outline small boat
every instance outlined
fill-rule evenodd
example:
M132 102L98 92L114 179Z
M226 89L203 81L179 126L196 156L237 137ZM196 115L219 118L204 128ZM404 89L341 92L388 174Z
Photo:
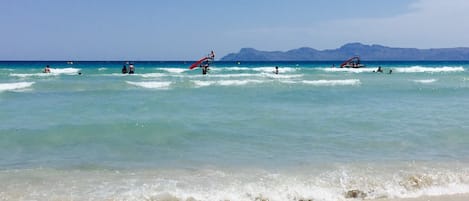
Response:
M358 56L354 56L356 57L353 57L343 62L340 66L342 68L361 68L366 66L360 63L360 58Z

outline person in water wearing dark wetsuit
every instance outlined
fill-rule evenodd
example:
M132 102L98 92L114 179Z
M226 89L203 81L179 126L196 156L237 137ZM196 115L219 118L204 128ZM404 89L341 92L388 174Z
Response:
M127 74L127 69L126 65L123 65L122 72L122 74Z

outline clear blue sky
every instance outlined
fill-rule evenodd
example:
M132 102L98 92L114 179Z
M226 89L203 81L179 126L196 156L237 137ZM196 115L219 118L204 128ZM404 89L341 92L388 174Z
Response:
M469 46L469 25L466 21L469 17L469 1L464 0L291 0L88 0L2 0L0 8L0 60L188 60L194 60L214 49L218 58L244 47L251 47L262 50L287 50L302 47L310 47L318 49L335 49L348 42L360 42L368 44L380 44L388 46L427 48Z

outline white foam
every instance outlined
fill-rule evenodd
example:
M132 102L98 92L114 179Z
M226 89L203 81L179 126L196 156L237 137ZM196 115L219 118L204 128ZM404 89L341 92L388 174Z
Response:
M165 71L171 73L182 73L188 71L189 71L189 69L177 68L156 68L159 70Z
M29 74L17 73L13 73L8 75L10 76L23 78L30 77L40 77L51 76L54 74L48 73L37 73Z
M226 67L224 68L218 68L215 70L219 70L234 71L247 71L253 68L243 67Z
M260 200L283 201L311 200L324 201L335 201L358 200L348 198L344 195L350 190L357 190L363 193L364 198L359 199L370 200L382 198L411 198L425 196L436 196L469 193L469 171L465 168L451 169L435 167L428 168L410 167L401 167L389 170L389 166L385 167L370 166L365 164L361 167L331 167L321 170L311 168L287 171L273 171L254 169L248 169L239 168L235 170L205 169L196 169L186 170L176 169L160 170L104 171L84 171L30 170L0 171L0 176L4 179L0 182L4 186L0 198L7 200L20 196L25 200L62 200L68 196L70 200L196 200L226 200L247 201ZM30 175L42 182L30 182Z
M208 75L209 77L218 78L231 78L250 77L270 78L281 79L285 79L298 78L303 76L303 74L283 74L263 73L254 73L256 74L250 73L239 73L235 74L212 74ZM192 76L187 76L190 77L206 77L206 75L190 75Z
M52 68L50 70L52 75L53 74L57 74L55 75L63 74L72 75L76 75L80 70L81 69L73 68Z
M225 80L211 81L193 80L192 81L196 86L197 87L204 87L213 85L224 86L238 86L250 84L257 84L267 82L263 80Z
M258 76L260 75L245 73L239 73L237 74L212 74L208 75L211 77L220 78L225 78L242 77L253 77ZM197 75L200 76L205 76L203 75Z
M191 81L197 86L195 87L205 87L216 84L216 82L214 81L206 81L196 80Z
M265 77L277 79L285 79L298 78L303 77L303 74L281 74L265 73L261 73L260 76Z
M99 68L98 67L98 71L103 71L108 69L104 67L103 67Z
M414 67L404 68L393 68L396 72L405 73L419 73L426 72L430 73L447 72L460 72L464 71L464 68L462 67L428 67L416 66L412 66Z
M167 74L161 73L146 73L144 74L140 74L138 75L145 78L158 77L162 77L167 76Z
M432 83L437 81L437 79L425 79L423 80L413 80L413 82L427 84Z
M268 73L273 73L275 70L275 66L268 66L264 67L257 67L253 68L245 67L229 67L215 68L211 68L211 70L218 71L252 71ZM282 67L278 67L279 73L285 73L294 72L298 70L300 68Z
M0 83L0 92L5 91L12 91L19 90L31 87L35 82L19 82L15 83Z
M155 81L142 82L138 82L126 81L128 84L140 87L152 89L169 89L171 82Z
M68 75L75 75L79 73L81 69L73 68L51 68L50 71L52 72L48 73L41 73L43 72L37 73L30 73L22 74L24 73L18 74L20 73L13 73L9 75L11 76L24 78L27 77L37 77L52 76L63 75L61 74Z
M357 73L372 72L377 70L377 68L317 68L319 69L328 72L346 72Z
M130 74L115 73L110 73L112 74L103 74L98 76L126 76Z
M256 84L265 82L266 81L258 80L223 80L221 81L217 81L217 85L218 84L222 86L237 86L244 85L252 83L256 83Z
M359 79L349 79L345 80L307 80L303 80L302 83L317 86L336 86L355 85L360 85L361 83Z
M275 67L258 67L256 68L252 68L252 70L266 73L273 73L275 71ZM283 67L279 67L278 69L279 73L284 73L293 72L297 71L297 68Z
M297 81L289 80L280 80L281 83L290 84L294 84L299 83Z

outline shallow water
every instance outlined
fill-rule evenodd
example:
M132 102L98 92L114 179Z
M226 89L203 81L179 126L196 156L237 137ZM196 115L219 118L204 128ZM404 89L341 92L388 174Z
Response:
M362 69L343 69L331 67L334 62L258 62L244 63L216 62L206 77L198 70L188 70L189 62L136 62L136 75L123 75L119 73L123 62L76 62L70 65L65 62L0 62L0 189L0 199L37 200L61 199L82 200L99 200L108 199L123 200L166 199L173 196L181 200L192 198L199 200L254 200L261 197L271 200L297 200L301 198L313 198L317 200L344 200L346 191L357 189L366 193L366 198L389 197L411 197L469 192L468 170L469 142L467 115L469 111L469 62L369 62L369 67ZM44 65L52 65L52 74L40 73ZM373 73L378 65L382 66L386 73ZM278 64L280 75L271 73ZM57 190L49 191L52 184ZM393 74L386 74L392 68Z

